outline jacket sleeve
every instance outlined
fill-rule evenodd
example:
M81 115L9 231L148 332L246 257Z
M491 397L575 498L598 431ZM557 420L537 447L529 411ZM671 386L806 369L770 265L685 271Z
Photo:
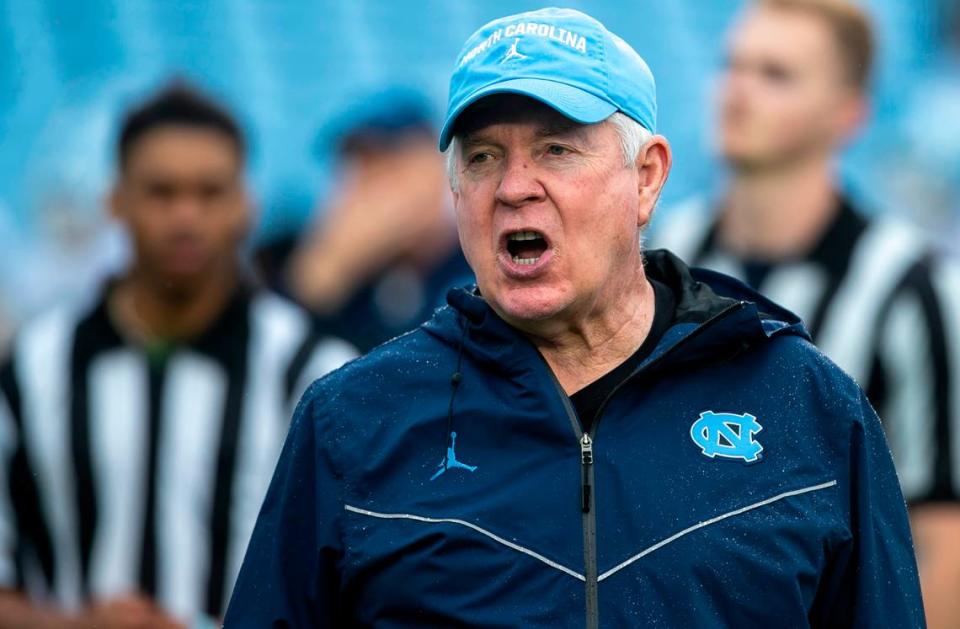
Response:
M878 418L864 395L859 392L859 406L853 409L855 416L849 437L849 461L846 491L840 492L850 537L835 548L821 582L815 606L811 613L811 624L816 627L839 627L862 628L876 627L921 628L926 627L915 557L905 503L901 493L889 450Z
M324 424L321 417L320 381L308 390L295 411L290 430L246 553L225 619L225 628L252 627L333 627L344 625L337 620L338 569L342 553L339 529L342 510L341 486L325 447Z

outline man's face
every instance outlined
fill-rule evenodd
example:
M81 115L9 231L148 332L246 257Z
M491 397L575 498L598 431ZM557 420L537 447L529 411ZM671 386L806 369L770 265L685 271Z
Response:
M113 197L114 214L127 226L133 242L138 267L170 288L188 289L235 264L238 249L248 226L248 207L242 180L242 163L235 144L226 135L214 130L184 126L166 126L150 131L133 144Z
M721 154L736 167L759 168L793 162L813 154L825 154L834 150L854 132L862 114L862 98L846 79L838 45L828 24L816 15L803 12L761 7L747 11L733 31L729 42L728 65L720 81L719 141Z
M635 278L640 263L638 229L648 221L651 208L640 202L638 168L625 166L617 132L611 124L578 125L551 109L528 98L501 96L482 100L483 110L465 113L458 148L457 187L454 194L461 245L487 302L508 322L522 327L525 322L581 316L603 304L615 302L623 283Z

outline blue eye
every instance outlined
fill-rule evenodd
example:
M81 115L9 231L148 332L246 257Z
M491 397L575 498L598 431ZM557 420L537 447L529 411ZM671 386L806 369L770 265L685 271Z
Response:
M551 155L559 156L567 154L569 152L567 148L563 146L559 145L550 145L546 151Z
M479 164L488 161L491 157L489 153L485 153L481 152L469 156L468 161L469 164Z

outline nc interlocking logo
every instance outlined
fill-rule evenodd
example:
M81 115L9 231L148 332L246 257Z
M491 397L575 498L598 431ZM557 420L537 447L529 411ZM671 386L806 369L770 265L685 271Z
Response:
M691 438L705 456L712 458L717 457L740 459L749 464L760 460L763 446L754 439L754 435L763 429L756 418L750 414L718 413L711 411L701 412L699 419L692 424L690 431Z

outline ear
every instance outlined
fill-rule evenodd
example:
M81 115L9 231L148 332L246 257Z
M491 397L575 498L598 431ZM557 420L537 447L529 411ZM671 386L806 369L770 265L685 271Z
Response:
M844 95L835 111L836 136L840 139L840 144L845 144L851 140L865 123L870 115L870 106L868 100L862 92L851 88L848 93Z
M256 222L259 217L259 207L254 201L249 189L243 184L240 193L241 196L240 205L242 209L242 215L239 221L239 235L241 241L246 241L253 232Z
M637 224L641 229L648 224L652 216L655 206L668 177L672 164L672 150L666 138L660 135L654 135L641 150L635 163L638 175L638 190L639 196Z

